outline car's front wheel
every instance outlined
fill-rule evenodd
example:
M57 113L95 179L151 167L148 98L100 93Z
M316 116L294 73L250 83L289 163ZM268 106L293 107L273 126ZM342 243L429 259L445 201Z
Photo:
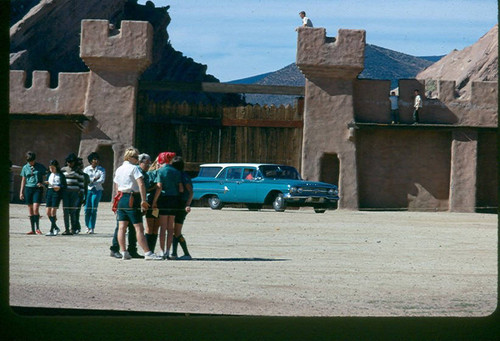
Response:
M224 206L219 197L214 195L208 198L208 203L211 209L218 210L222 209L223 207Z
M275 211L282 212L285 210L286 206L285 199L284 201L283 193L278 193L275 197L273 201L272 205L275 210Z
M326 209L322 208L314 208L315 213L325 213L326 211Z

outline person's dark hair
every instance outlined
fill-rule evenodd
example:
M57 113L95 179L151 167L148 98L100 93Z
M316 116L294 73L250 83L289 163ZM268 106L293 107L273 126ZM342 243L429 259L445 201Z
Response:
M26 160L27 162L34 161L36 159L36 155L35 152L29 151L27 151L25 157L26 155Z
M67 162L65 163L76 162L78 158L74 153L70 153L66 158L65 160Z
M300 13L299 11L299 14L303 14L305 17L306 13L305 11L301 11Z
M56 167L56 171L59 172L60 172L60 166L58 161L54 159L52 160L50 160L49 165L50 166L54 166ZM49 171L50 173L50 170Z
M418 89L414 89L414 93L415 92L419 93L419 90Z
M172 167L180 171L183 171L184 169L184 162L182 157L180 156L176 156L172 159L171 163Z
M87 159L89 163L92 163L92 160L96 159L99 160L100 158L97 152L93 152L88 155Z
M75 164L75 167L79 169L83 169L83 159L78 157Z

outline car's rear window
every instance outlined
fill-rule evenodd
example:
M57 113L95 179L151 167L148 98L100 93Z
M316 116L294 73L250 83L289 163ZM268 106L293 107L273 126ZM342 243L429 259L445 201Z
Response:
M199 172L198 177L214 177L219 173L222 168L223 167L201 167Z

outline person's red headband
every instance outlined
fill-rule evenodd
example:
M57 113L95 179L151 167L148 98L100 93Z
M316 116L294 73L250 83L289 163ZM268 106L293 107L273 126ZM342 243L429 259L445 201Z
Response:
M172 152L163 152L159 154L158 159L158 163L161 164L168 164L176 155L176 153Z

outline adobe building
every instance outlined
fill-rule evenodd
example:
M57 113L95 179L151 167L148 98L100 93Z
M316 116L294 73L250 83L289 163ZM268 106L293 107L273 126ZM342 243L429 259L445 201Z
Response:
M498 205L497 190L498 186L496 150L498 117L497 104L497 82L472 82L470 100L460 100L455 93L455 82L437 80L437 96L430 99L425 98L425 82L414 80L399 80L399 113L401 124L390 125L389 81L356 79L364 65L365 30L339 30L336 38L327 37L325 28L298 28L297 65L306 78L302 160L302 176L314 180L332 181L338 176L340 192L339 208L354 209L375 209L448 210L458 212L473 212L477 210L495 210ZM419 124L412 124L414 89L418 89L424 101Z
M340 195L339 209L379 209L446 210L461 212L470 212L498 206L497 191L496 131L497 123L497 82L477 82L471 84L472 96L468 102L455 97L453 82L437 81L437 98L425 99L420 125L411 125L413 88L419 88L424 95L425 83L415 80L400 80L399 85L399 102L401 125L389 125L389 101L390 81L357 79L364 66L365 31L359 30L339 30L337 38L328 38L324 28L300 28L298 33L297 64L306 77L302 147L302 175L308 179L339 183ZM10 71L10 158L15 165L24 165L24 151L34 150L39 160L58 159L61 163L69 152L77 152L84 159L92 150L100 153L109 180L113 177L112 171L121 164L124 149L136 143L138 79L151 62L153 31L149 22L122 21L119 32L111 31L107 20L83 20L81 24L80 56L91 71L82 73L60 73L57 88L50 88L48 72L34 71L32 84L25 84L25 71ZM110 199L112 182L107 180L103 200ZM14 195L19 192L19 178L14 183Z
M122 21L118 34L112 34L108 20L82 20L81 25L80 56L89 68L91 72L79 73L59 73L57 88L49 88L49 73L45 71L34 71L31 86L27 87L25 83L26 75L24 71L10 71L10 114L15 118L11 120L10 131L10 149L11 160L14 164L25 165L24 151L31 150L36 151L38 160L57 159L61 165L69 152L78 153L87 164L86 156L96 150L100 155L109 180L105 182L103 200L110 200L112 189L112 170L116 169L123 161L123 155L126 148L134 145L137 93L139 76L151 64L152 54L153 30L149 22L135 21ZM18 193L18 186L15 182L13 192Z

